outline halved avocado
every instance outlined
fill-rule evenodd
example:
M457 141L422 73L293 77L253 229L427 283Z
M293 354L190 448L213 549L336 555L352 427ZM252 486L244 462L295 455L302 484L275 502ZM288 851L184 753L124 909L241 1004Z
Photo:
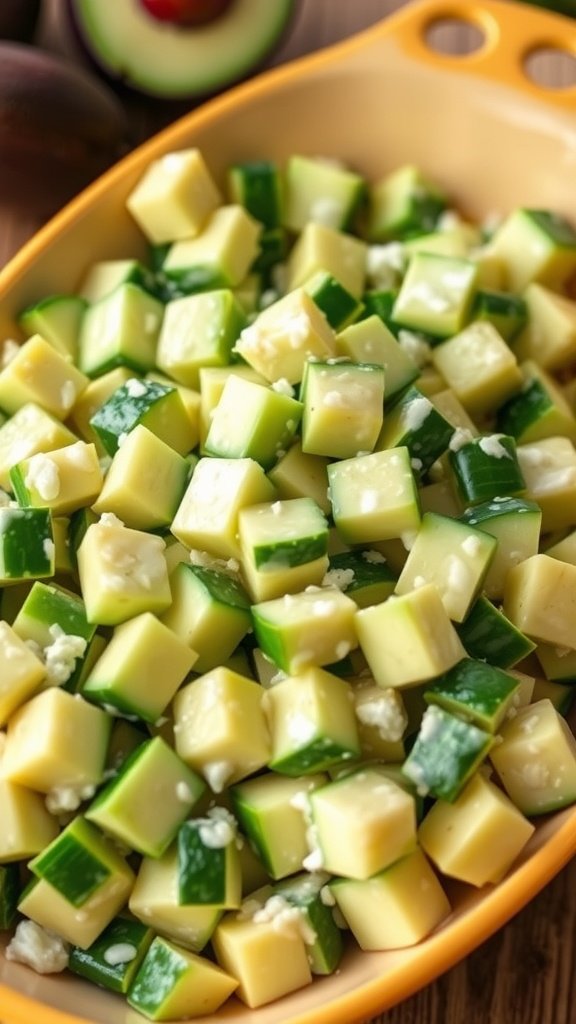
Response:
M165 20L152 14L147 0L68 0L68 6L77 35L91 58L108 77L145 94L170 100L190 98L210 94L242 78L264 61L277 44L295 7L295 0L230 0L214 19L199 25L180 20Z

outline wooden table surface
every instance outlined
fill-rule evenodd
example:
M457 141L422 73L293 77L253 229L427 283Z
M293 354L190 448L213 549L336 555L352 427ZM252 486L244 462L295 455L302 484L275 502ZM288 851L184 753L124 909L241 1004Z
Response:
M566 868L526 909L474 953L434 983L401 1005L377 1018L372 1024L484 1024L576 1024L576 862ZM395 0L301 0L300 12L288 38L274 59L276 63L325 45L371 24L403 5ZM33 232L38 225L32 214L3 212L0 216L0 267ZM141 124L143 137L180 112L169 109L152 114L146 104L135 108ZM49 6L47 26L41 37L42 44L55 47ZM49 4L59 5L63 0L44 0Z

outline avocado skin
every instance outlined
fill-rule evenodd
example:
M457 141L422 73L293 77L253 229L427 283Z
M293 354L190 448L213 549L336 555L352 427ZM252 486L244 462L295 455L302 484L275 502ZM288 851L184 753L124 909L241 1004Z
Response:
M41 0L2 0L0 7L0 39L27 42L31 41L35 32L41 5Z
M89 74L46 52L21 43L0 42L0 195L4 203L19 207L40 216L49 216L114 162L123 153L127 131L126 116L120 102L107 87Z

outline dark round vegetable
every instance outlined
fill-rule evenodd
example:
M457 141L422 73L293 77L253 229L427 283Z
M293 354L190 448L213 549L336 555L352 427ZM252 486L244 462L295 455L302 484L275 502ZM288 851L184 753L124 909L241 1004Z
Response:
M0 39L27 42L31 41L34 35L41 5L41 0L0 0Z

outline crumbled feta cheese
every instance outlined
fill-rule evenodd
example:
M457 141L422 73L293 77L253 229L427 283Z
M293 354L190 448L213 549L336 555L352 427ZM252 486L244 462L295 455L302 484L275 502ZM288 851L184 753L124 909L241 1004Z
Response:
M380 736L384 741L397 742L401 739L408 723L407 715L400 699L394 690L386 689L378 696L366 701L362 701L362 690L359 691L355 711L357 717L362 724L376 727Z
M366 273L370 284L381 289L393 288L406 270L407 258L405 246L400 242L395 241L380 245L373 245L368 247L366 257Z
M366 562L373 564L386 564L386 559L384 555L380 552L372 549L362 551L361 556Z
M341 225L343 213L342 204L337 200L330 196L316 198L310 207L310 220L330 228L339 229Z
M426 340L415 332L403 329L399 331L397 340L403 352L410 358L411 358L418 368L421 368L430 362L431 354L431 347Z
M46 808L52 814L57 816L63 814L76 811L83 801L91 799L95 793L96 787L93 785L85 785L83 786L65 786L55 787L48 792L45 801Z
M51 686L59 686L68 680L75 668L76 659L84 656L88 642L82 637L71 634L66 634L58 624L54 623L49 628L49 632L52 638L52 643L44 647L42 657L46 667L46 683Z
M35 489L42 500L48 501L56 499L60 492L60 479L58 467L54 460L39 452L30 458L24 479L25 486L30 489Z
M457 427L451 437L449 444L449 449L455 452L473 440L474 436L468 428L463 428Z
M347 569L332 569L327 571L322 581L322 586L336 587L345 592L354 581L355 577L354 569L349 568Z
M185 781L181 780L176 784L176 798L183 803L193 803L193 795L189 786Z
M208 810L206 818L199 819L199 835L202 842L206 847L217 849L224 848L237 839L237 824L233 815L225 807L215 807Z
M230 762L224 761L216 761L207 763L202 767L202 771L205 778L213 792L218 793L222 792L226 784L233 772L233 766Z
M511 455L501 443L500 438L504 435L498 434L493 434L481 438L478 443L481 450L487 455L498 459L505 458L512 459Z
M42 545L43 552L47 560L51 562L55 555L55 546L54 541L50 538L44 538Z
M69 946L62 938L32 921L24 920L17 925L15 933L5 952L7 960L22 963L30 967L40 974L59 973L67 968L69 960Z
M104 951L103 958L108 965L113 967L133 961L137 955L137 948L131 943L125 942L113 944Z
M415 431L421 427L431 412L433 408L432 404L428 398L423 396L413 400L403 408L402 421L403 425L406 430Z
M295 389L286 378L280 378L272 383L271 388L277 393L290 397L295 397Z
M99 523L101 526L112 527L124 527L124 522L120 519L112 512L103 512L100 516Z
M301 938L306 944L311 945L316 941L316 934L310 925L302 909L289 903L281 894L274 894L253 915L252 919L254 923L271 923L273 930L289 938Z

